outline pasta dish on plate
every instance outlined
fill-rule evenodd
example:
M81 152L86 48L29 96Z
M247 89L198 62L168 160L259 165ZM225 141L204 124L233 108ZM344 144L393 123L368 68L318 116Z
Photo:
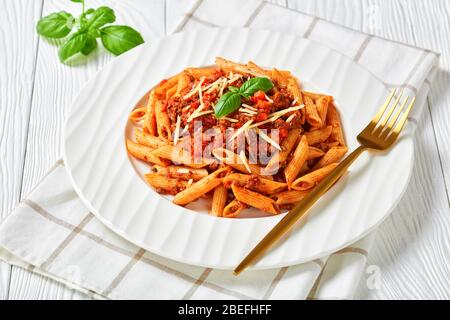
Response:
M239 217L246 208L253 207L270 214L278 214L296 204L335 168L347 151L339 115L332 96L303 91L296 77L289 71L263 68L250 61L246 64L236 63L217 56L214 67L187 68L178 74L161 82L148 93L145 105L136 107L128 117L136 126L133 139L126 139L128 154L150 165L144 180L159 193L173 195L174 204L183 206L202 198L211 199L210 213L215 216L228 218Z

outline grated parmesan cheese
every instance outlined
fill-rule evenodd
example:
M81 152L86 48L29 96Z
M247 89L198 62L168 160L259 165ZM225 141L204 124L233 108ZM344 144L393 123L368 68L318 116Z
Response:
M197 91L201 90L201 87L205 79L205 77L202 77L198 84L187 94L183 97L183 99L187 99L191 97L192 96L197 93Z
M239 154L239 156L248 172L251 174L252 173L246 157L245 154L244 150L240 150L242 151Z
M297 114L293 114L287 118L286 122L289 123L291 122L296 115Z
M290 112L302 109L305 106L303 105L299 105L301 106L297 106L286 108L286 109L275 112L269 115L270 118L275 118L273 121L277 119L285 114L286 114Z
M242 107L244 107L251 110L256 111L258 111L258 109L254 108L254 107L247 104L242 104Z
M250 127L250 126L253 121L254 120L250 120L248 121L234 133L230 139L230 141L234 140L234 139Z
M268 102L273 103L273 100L269 98L265 93L264 96L265 94L265 98Z
M273 146L277 149L281 151L281 148L277 142L276 142L268 136L265 133L258 129L258 133L261 137L262 138Z
M176 127L175 129L174 136L174 140L173 144L176 145L178 141L180 133L181 119L179 115L177 115Z

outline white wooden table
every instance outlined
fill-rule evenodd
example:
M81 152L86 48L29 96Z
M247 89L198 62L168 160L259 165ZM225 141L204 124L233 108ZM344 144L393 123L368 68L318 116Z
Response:
M278 3L355 29L434 50L442 53L440 70L434 83L415 138L416 147L414 172L406 194L392 214L380 227L374 247L370 253L368 273L362 276L356 297L364 299L417 299L450 298L450 147L448 143L450 112L450 0L271 0ZM100 49L85 64L73 67L63 66L57 59L56 47L35 33L35 23L39 18L57 10L79 12L80 6L67 0L0 0L0 218L4 218L32 188L60 155L61 132L64 118L68 111L73 97L93 74L114 58ZM131 25L140 30L147 42L169 33L180 17L191 5L193 0L87 0L87 6L96 7L105 3L115 9L118 22ZM55 282L16 267L0 262L0 299L82 299L86 297ZM380 286L368 291L366 282L373 270L380 270Z

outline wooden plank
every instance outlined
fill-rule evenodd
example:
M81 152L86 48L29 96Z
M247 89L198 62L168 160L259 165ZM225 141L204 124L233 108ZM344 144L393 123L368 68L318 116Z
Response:
M69 110L71 102L83 84L108 62L114 58L100 49L91 55L85 63L71 67L60 64L58 60L56 47L47 41L41 41L37 61L36 76L31 113L25 163L22 193L25 196L46 172L51 165L60 157L63 121ZM128 24L139 30L148 43L156 37L164 35L164 1L129 0L125 1L116 0L107 2L109 6L115 9L118 24ZM13 267L9 295L10 299L64 299L79 298L83 296L60 284L29 272L22 269ZM80 11L80 5L69 1L50 0L45 2L43 10L43 16L55 11L64 10L75 13ZM97 0L88 2L88 7L96 7L105 5L104 1ZM34 28L34 19L29 19L25 22Z
M22 0L18 1L3 1L0 12L0 45L2 49L0 53L0 152L0 209L0 220L6 217L19 202L20 196L28 123L30 113L32 90L34 81L35 61L38 45L38 41L34 27L29 21L33 21L40 17L42 5L41 1L32 1ZM11 267L5 263L0 262L0 299L7 299L9 288Z
M288 6L353 28L443 52L440 71L432 89L429 101L431 112L426 111L419 127L416 139L416 165L408 192L392 215L382 226L373 250L370 254L369 263L377 265L381 271L381 286L380 290L366 291L364 276L357 298L381 298L388 299L417 297L421 298L448 297L449 249L448 197L444 183L444 176L449 186L450 162L449 149L444 140L449 134L445 121L449 118L449 93L446 89L449 83L449 47L450 32L447 22L449 14L449 3L444 0L429 1L421 0L406 1L314 0L287 0ZM35 91L33 106L29 145L31 151L27 150L26 175L23 191L29 190L44 173L46 169L59 153L59 143L61 123L72 96L90 75L111 58L101 56L89 61L87 68L81 66L67 73L65 67L57 65L55 48L46 45L46 49L39 52L40 80L39 93ZM10 298L78 298L71 291L50 281L24 271L14 270ZM139 12L131 15L140 16L141 11L154 22L161 20L161 10L147 11L147 2L120 2L128 16L128 5ZM166 31L176 20L175 10L182 6L179 0L168 0L163 16L167 18ZM73 10L76 6L71 4L51 2L49 6ZM38 145L43 139L50 140L50 146ZM142 23L138 18L134 25ZM282 6L284 1L278 1Z

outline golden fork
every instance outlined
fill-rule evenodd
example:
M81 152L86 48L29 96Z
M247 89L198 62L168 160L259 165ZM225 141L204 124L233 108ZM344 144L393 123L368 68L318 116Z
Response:
M407 119L409 113L415 102L415 96L404 111L404 109L409 99L407 95L399 108L397 108L404 92L402 92L396 97L394 102L385 115L385 112L398 90L393 90L387 98L375 116L357 137L360 146L349 155L321 182L301 201L291 210L287 214L255 247L241 262L233 271L236 276L252 263L258 259L267 249L284 235L300 218L305 216L309 208L346 172L348 167L353 163L362 152L369 149L380 150L388 149L397 139Z

